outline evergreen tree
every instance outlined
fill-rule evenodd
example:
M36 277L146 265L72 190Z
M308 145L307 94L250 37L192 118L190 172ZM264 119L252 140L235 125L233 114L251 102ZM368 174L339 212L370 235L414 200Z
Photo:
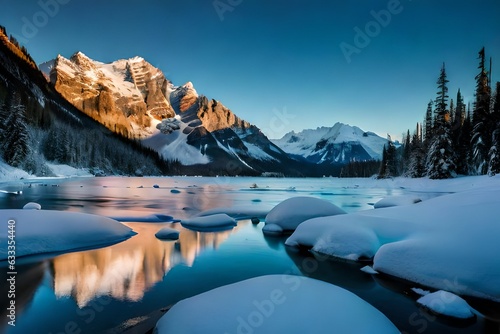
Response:
M492 140L492 144L491 148L489 152L488 169L488 174L492 176L500 173L500 82L496 82L496 91L493 103L492 111L491 116L491 122L493 127Z
M387 154L387 150L385 145L384 144L382 155L382 160L380 165L380 169L377 178L381 179L383 178L387 178L388 176L388 171Z
M409 163L406 175L409 177L418 178L425 176L426 172L425 163L425 151L421 140L417 131L412 137L411 146L412 150L411 151Z
M448 109L447 111L448 91L447 83L448 83L444 62L437 82L438 90L436 100L434 132L427 154L426 164L427 174L431 179L440 179L454 177L456 167L454 160L453 144L451 139L450 128L450 114Z
M469 175L470 171L471 159L472 155L471 146L472 124L470 112L470 104L468 110L466 117L465 115L463 124L460 129L456 143L455 147L456 159L456 170L458 174L465 175Z
M491 129L489 113L491 92L488 81L488 74L485 65L485 51L483 47L479 52L479 67L480 71L476 78L476 97L473 118L473 130L472 137L473 165L476 174L486 174L488 166L487 160L491 144L492 129Z
M29 151L29 139L24 105L22 105L20 98L16 93L10 106L10 113L5 123L5 127L2 140L3 140L3 157L4 161L13 166L16 167L20 166L24 161Z
M433 101L431 100L428 104L425 120L425 131L424 142L425 146L428 146L432 139L433 135L433 126L432 111L432 107Z
M400 171L401 169L405 175L408 170L409 165L412 148L411 143L411 139L410 132L411 131L407 130L407 133L404 138L403 155L402 154L401 165L402 165Z

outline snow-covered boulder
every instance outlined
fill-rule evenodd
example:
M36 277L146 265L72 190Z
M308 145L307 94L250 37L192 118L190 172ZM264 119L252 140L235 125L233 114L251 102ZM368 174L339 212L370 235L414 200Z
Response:
M197 231L212 231L219 230L230 229L237 225L236 220L225 214L215 214L209 216L197 217L186 219L181 220L181 225L186 228Z
M163 240L177 240L179 237L179 231L170 227L165 227L161 229L155 234L156 238Z
M378 272L374 270L371 266L365 266L360 269L360 270L368 274L373 275L378 274Z
M201 212L196 215L196 217L208 216L211 215L224 213L235 219L240 220L250 219L255 218L265 218L267 214L271 211L272 207L268 207L264 205L240 206L236 205L231 207L220 207L206 210Z
M432 293L427 294L418 299L417 303L422 306L437 314L443 315L448 317L460 319L467 319L475 317L474 313L472 312L471 308L465 300L458 296L452 293L443 290L439 290L439 291Z
M41 210L41 206L39 203L31 202L30 202L23 206L24 211L25 210Z
M320 199L312 197L302 197L292 197L282 202L273 208L267 215L265 220L266 224L275 224L281 226L284 231L293 231L303 222L309 219L317 217L332 216L341 214L345 214L345 211L339 208L330 202Z
M422 202L422 199L418 196L410 194L407 195L391 196L382 199L375 203L374 206L375 209L389 207L407 205L409 205L417 203Z
M290 246L308 246L321 253L351 259L373 258L373 270L437 289L442 289L458 294L500 301L500 257L500 244L497 239L500 234L500 225L498 221L500 214L500 187L493 186L486 188L461 192L429 199L417 205L398 206L381 210L368 210L345 215L312 219L302 223L285 243Z
M264 234L269 235L275 236L276 235L280 235L283 233L283 229L279 225L275 224L266 224L263 228L262 230Z
M157 334L198 333L350 333L373 333L388 334L401 332L381 312L351 292L326 282L304 277L285 275L272 275L258 277L218 288L184 300L177 303L156 323Z
M96 248L122 241L136 234L130 228L112 219L95 215L73 212L64 212L44 210L10 210L0 210L0 221L3 226L0 231L0 240L8 240L10 225L15 230L16 256L19 257L38 254L73 251L88 248ZM7 247L0 247L0 261L8 258Z

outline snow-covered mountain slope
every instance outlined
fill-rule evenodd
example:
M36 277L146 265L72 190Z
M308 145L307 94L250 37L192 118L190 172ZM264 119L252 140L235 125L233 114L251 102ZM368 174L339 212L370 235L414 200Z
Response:
M141 140L144 145L160 153L165 159L178 161L185 166L205 164L212 166L208 170L212 169L231 174L247 173L258 174L268 171L285 172L290 169L292 159L283 151L275 145L256 127L240 118L220 102L198 94L191 81L181 86L175 86L166 78L162 72L140 57L117 61L107 64L96 61L79 52L67 59L59 55L51 67L49 63L41 68L50 69L50 80L58 91L76 107L113 131L127 137Z
M354 161L379 160L382 158L383 145L387 145L388 141L372 132L366 132L357 127L341 123L337 123L332 127L319 127L316 129L309 129L296 133L293 131L288 133L280 139L271 141L286 152L296 157L300 157L314 163L332 163L339 164Z

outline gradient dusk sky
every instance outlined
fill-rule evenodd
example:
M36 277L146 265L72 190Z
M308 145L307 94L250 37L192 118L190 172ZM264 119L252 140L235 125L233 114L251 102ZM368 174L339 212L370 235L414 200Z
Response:
M385 136L389 133L396 138L422 121L429 100L435 98L437 80L442 63L446 62L449 84L449 94L452 99L460 87L467 103L473 100L478 51L484 46L488 57L493 57L493 82L500 81L500 0L459 1L453 0L330 0L205 0L150 0L142 1L120 0L0 0L0 22L27 47L36 62L40 63L54 58L59 54L69 58L75 51L81 51L91 58L103 62L140 56L162 70L174 84L179 85L191 81L199 93L220 101L241 117L258 126L271 138L277 138L292 130L330 126L339 121ZM365 39L359 37L359 31L367 34Z

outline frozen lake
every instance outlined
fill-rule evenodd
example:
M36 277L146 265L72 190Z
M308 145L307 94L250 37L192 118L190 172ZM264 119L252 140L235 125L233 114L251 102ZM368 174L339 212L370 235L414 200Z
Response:
M290 250L284 246L284 238L265 237L262 232L263 223L254 226L249 220L242 220L234 230L217 232L196 232L185 229L178 223L152 223L130 222L126 224L139 234L124 242L100 249L59 255L42 259L27 259L18 268L16 301L17 305L16 327L6 326L6 316L2 316L0 329L8 333L144 333L151 329L156 321L168 307L180 300L219 286L266 274L292 274L303 275L327 281L350 290L383 312L401 331L411 333L498 333L500 328L498 305L473 300L469 301L472 306L486 314L469 323L445 321L423 311L408 292L413 285L380 276L371 276L359 270L365 264L347 263ZM110 177L60 180L40 180L9 185L9 191L17 187L22 191L22 195L0 194L0 208L20 208L29 201L39 202L44 209L92 213L106 216L143 217L152 214L165 214L181 220L206 209L239 206L269 209L286 199L295 196L312 196L325 199L349 212L372 209L375 202L387 196L406 194L408 190L389 181L327 178L315 179L235 178L197 178L193 177L149 178ZM163 226L170 226L180 231L179 241L160 241L153 235ZM7 308L2 299L2 311ZM430 193L426 197L437 196Z

